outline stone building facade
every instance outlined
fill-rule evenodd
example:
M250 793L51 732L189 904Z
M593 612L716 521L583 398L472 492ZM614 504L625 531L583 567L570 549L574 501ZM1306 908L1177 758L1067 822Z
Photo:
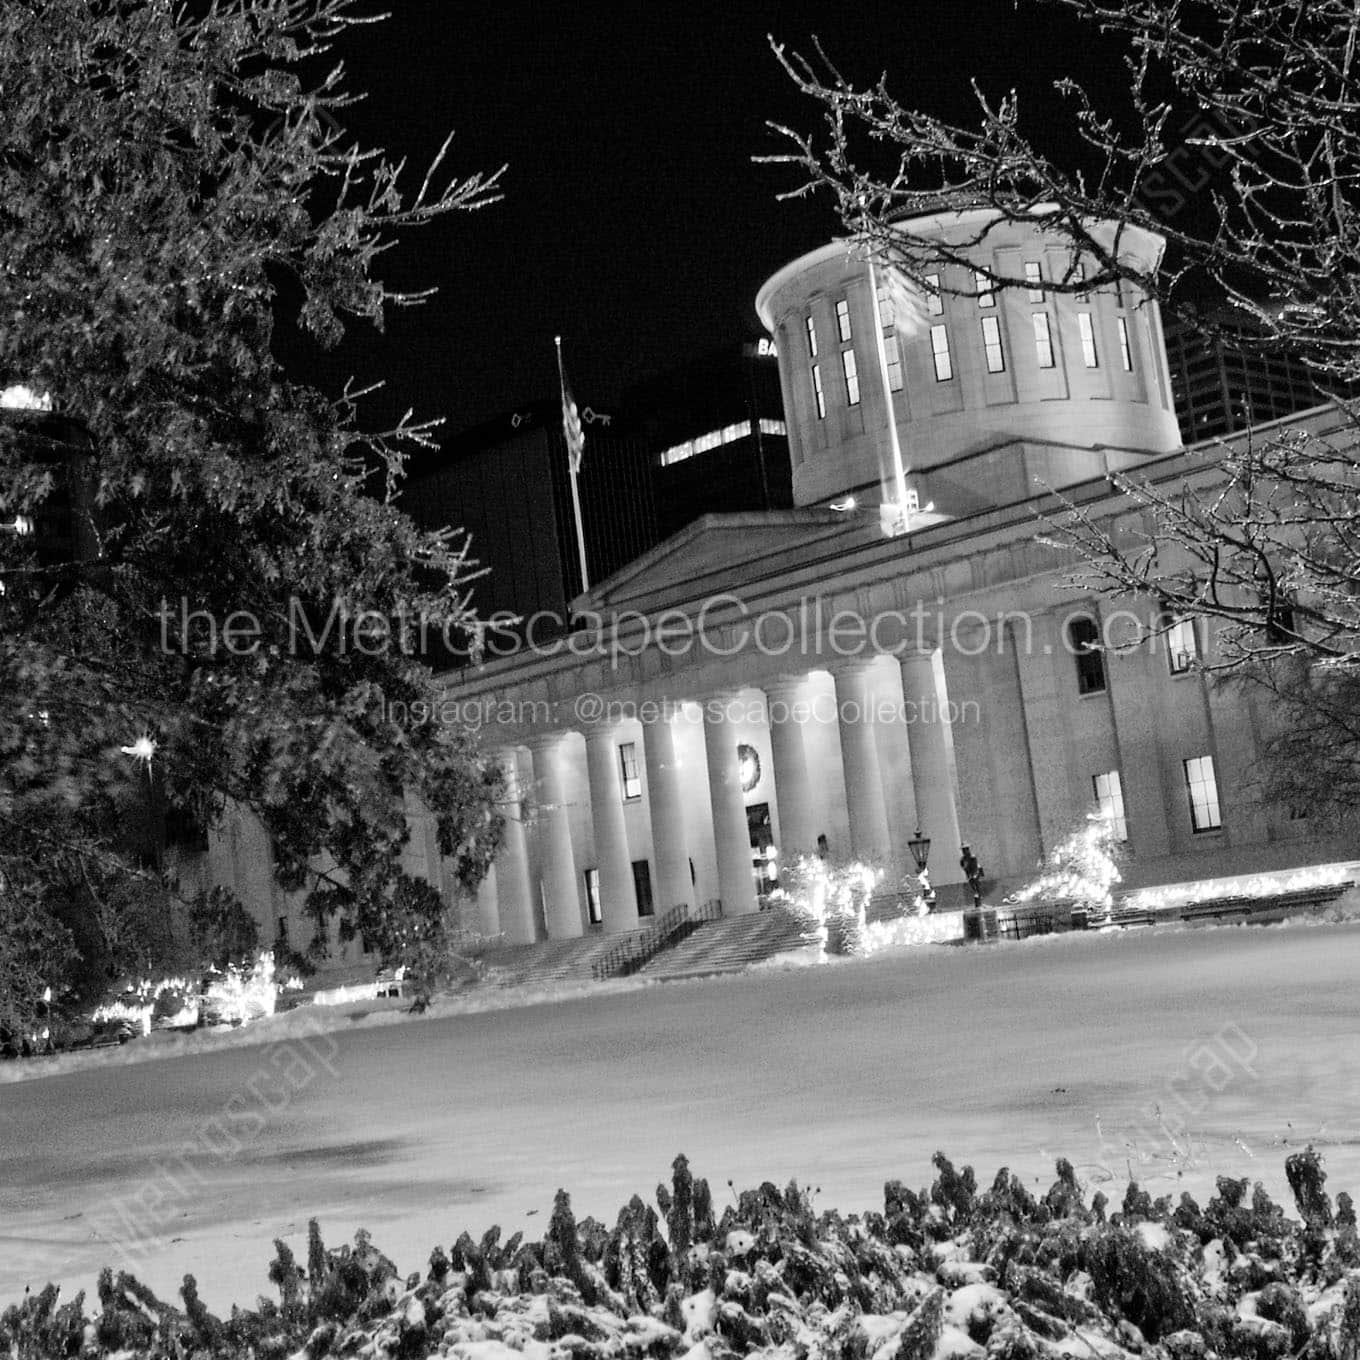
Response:
M579 631L459 676L449 687L447 720L474 723L511 778L505 845L477 901L481 930L519 941L631 930L670 906L720 899L724 914L751 912L792 855L819 852L877 862L897 881L912 870L908 841L918 829L931 838L930 872L945 902L962 898L961 844L972 845L995 896L1027 879L1041 855L1094 809L1112 818L1127 844L1126 882L1138 886L1343 859L1346 848L1313 835L1307 820L1263 806L1252 794L1252 770L1269 720L1240 689L1208 679L1215 639L1188 620L1127 650L1119 645L1165 624L1152 600L1116 600L1070 587L1075 564L1045 526L1064 496L1123 536L1148 527L1106 480L1118 468L1169 481L1213 474L1180 447L1157 306L1127 289L1053 294L1042 283L1072 277L1065 249L1023 224L988 232L977 263L1034 280L1034 287L995 294L959 269L944 271L938 295L872 289L867 266L839 241L790 263L763 286L756 307L779 352L796 509L705 516L578 598ZM888 429L890 411L909 470L909 532L885 537L879 507L898 481ZM914 225L962 241L979 226L970 215L946 214ZM1140 233L1123 246L1154 267L1162 242ZM1327 425L1323 409L1300 418Z

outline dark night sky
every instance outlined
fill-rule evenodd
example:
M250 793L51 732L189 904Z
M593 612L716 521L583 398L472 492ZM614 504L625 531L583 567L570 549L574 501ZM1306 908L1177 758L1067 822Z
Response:
M971 75L995 95L1014 85L1042 100L1054 77L1090 70L1090 36L1051 6L1005 0L903 0L899 3L675 3L612 7L515 0L490 5L448 0L394 0L392 18L348 36L343 47L352 87L370 95L347 119L365 141L409 157L414 182L449 128L455 129L451 163L462 174L507 164L501 203L424 229L383 265L383 276L404 286L435 281L441 293L418 311L398 313L384 338L349 344L326 361L327 386L347 373L388 377L389 390L366 420L414 405L419 414L444 414L449 432L556 390L552 335L561 332L577 401L607 407L626 384L717 346L759 334L752 303L758 286L780 265L830 238L836 226L827 200L778 201L797 180L793 168L752 164L752 156L780 148L767 119L809 129L819 117L816 105L797 92L769 50L766 34L806 52L813 34L846 74L863 83L886 71L900 100L935 112L963 114Z

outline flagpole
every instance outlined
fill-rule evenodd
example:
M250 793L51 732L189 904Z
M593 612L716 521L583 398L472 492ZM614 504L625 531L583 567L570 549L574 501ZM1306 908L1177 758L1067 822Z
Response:
M568 468L583 593L590 588L584 538L583 519L579 494L577 460L568 448ZM561 335L554 336L558 370L565 411L566 393L566 384L561 347Z
M873 257L867 258L871 300L871 311L875 324L876 345L880 377L887 413L889 437L893 462L898 504L902 519L902 531L907 530L907 497L906 472L900 442L891 386L882 319L878 309L877 276Z

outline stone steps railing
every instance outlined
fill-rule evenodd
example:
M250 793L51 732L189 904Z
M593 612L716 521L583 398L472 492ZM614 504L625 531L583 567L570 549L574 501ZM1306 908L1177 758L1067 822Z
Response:
M712 899L700 905L682 904L669 910L645 931L622 940L592 964L592 976L597 980L627 976L637 971L651 959L690 934L706 921L716 919L722 915L721 900Z

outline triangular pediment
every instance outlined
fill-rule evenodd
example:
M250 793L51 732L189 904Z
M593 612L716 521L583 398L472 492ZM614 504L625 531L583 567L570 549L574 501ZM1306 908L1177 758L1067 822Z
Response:
M573 601L574 612L629 609L647 612L678 606L788 571L833 551L839 542L848 548L866 535L868 525L823 507L791 510L706 515L633 561Z

